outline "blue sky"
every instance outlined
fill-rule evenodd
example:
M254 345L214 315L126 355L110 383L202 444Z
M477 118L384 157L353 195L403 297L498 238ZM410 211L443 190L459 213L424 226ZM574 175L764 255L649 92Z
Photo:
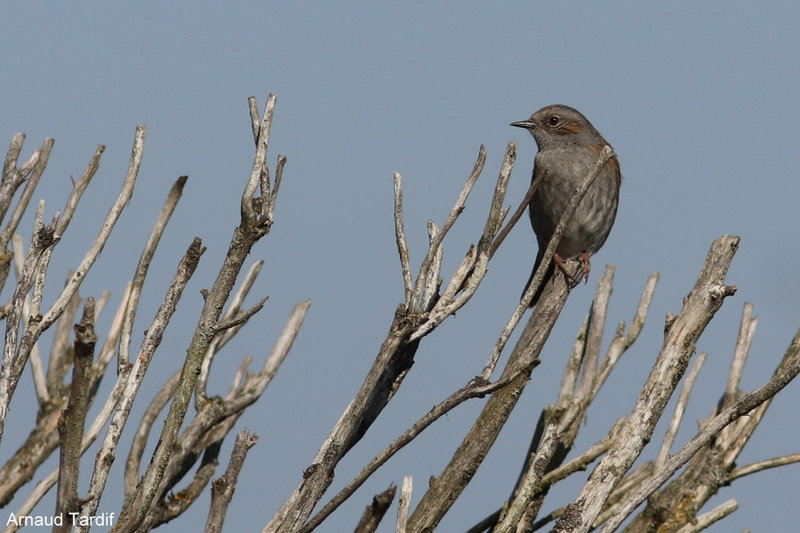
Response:
M269 157L288 156L273 232L252 253L266 264L251 300L269 294L267 306L215 362L216 385L222 393L243 355L263 360L293 303L310 297L314 303L291 354L261 400L239 422L262 436L250 453L226 523L226 531L258 531L293 488L363 378L403 295L392 227L392 171L403 173L406 221L413 263L423 258L427 219L443 222L483 143L489 153L484 173L446 247L445 272L452 271L479 232L507 142L521 142L509 192L509 204L527 189L535 146L529 135L507 125L550 103L564 103L580 109L617 150L624 175L618 219L608 242L594 258L592 280L574 291L519 406L478 475L442 525L442 531L462 531L501 504L515 478L539 409L554 399L555 385L604 263L617 266L610 322L629 321L648 274L658 270L662 277L644 334L621 362L590 415L578 446L595 442L613 420L627 412L660 347L665 312L676 312L693 284L712 240L726 233L743 237L727 280L738 287L697 344L710 353L677 443L685 443L722 393L744 301L752 302L761 319L742 386L751 391L768 378L800 322L797 152L800 111L800 71L796 68L800 6L794 2L679 2L661 6L629 1L607 6L589 2L434 3L313 5L242 2L211 4L180 1L160 5L87 2L5 3L0 21L3 74L0 78L0 142L25 131L27 153L49 136L57 140L37 196L46 199L49 214L62 207L71 175L79 176L98 144L108 145L100 170L69 233L55 255L51 287L79 260L121 185L136 124L148 125L144 162L133 200L81 292L85 297L109 288L115 307L169 186L180 175L189 174L187 188L155 261L136 331L145 330L183 251L196 234L209 248L172 324L143 394L151 393L182 358L200 305L199 291L212 282L238 215L238 201L253 157L246 97L278 93ZM528 223L521 223L498 252L475 299L422 344L415 365L395 401L338 470L334 488L341 487L370 457L433 405L478 373L526 280L536 251ZM322 530L348 531L372 494L413 474L419 498L428 477L439 473L481 405L475 401L448 415L376 475ZM792 466L739 480L713 501L737 497L741 509L711 532L742 528L779 531L800 520L795 496L800 467ZM800 390L794 383L780 394L740 460L740 464L799 451L800 433L791 423ZM207 499L162 530L197 530L205 522ZM16 424L29 420L30 385L11 404ZM552 493L548 511L574 495L582 476ZM7 431L0 460L20 443ZM99 510L118 510L107 498Z

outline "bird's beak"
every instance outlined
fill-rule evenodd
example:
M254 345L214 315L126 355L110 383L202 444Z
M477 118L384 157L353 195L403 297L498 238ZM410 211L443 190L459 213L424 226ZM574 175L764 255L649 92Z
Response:
M513 122L509 125L513 126L528 129L533 129L535 125L534 121L529 120L526 120L522 121Z

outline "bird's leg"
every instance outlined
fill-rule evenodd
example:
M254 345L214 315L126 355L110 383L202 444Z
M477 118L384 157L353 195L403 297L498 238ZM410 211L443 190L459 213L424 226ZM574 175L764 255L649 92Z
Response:
M567 280L572 281L572 277L566 266L566 260L561 257L558 253L555 253L553 257L553 261L556 266L563 274Z
M581 263L582 267L582 272L577 281L576 279L576 285L581 279L585 279L585 283L588 283L588 276L590 272L591 267L590 262L590 255L585 251L579 255L579 259Z

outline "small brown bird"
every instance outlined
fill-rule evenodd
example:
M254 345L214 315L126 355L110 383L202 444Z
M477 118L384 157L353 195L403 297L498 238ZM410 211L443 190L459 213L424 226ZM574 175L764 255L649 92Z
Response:
M530 219L539 247L535 263L527 287L530 283L542 259L543 254L573 194L595 165L604 146L609 144L579 111L564 105L550 105L535 112L528 120L510 123L514 126L525 128L533 135L539 149L535 157L532 181L539 182L529 205ZM618 160L613 156L605 165L585 195L568 224L554 256L554 263L569 277L564 265L566 259L578 256L584 268L576 279L570 278L573 286L588 275L590 270L589 256L600 249L608 237L616 216L621 178ZM544 282L530 304L533 308L541 293ZM551 265L545 280L549 279L554 269Z

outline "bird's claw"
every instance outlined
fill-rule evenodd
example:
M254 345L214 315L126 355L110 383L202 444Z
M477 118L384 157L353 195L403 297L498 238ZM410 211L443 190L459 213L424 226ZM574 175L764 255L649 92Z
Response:
M581 264L581 268L576 275L570 273L566 265L566 261L558 254L554 254L554 262L558 269L563 273L568 284L571 289L577 286L582 280L586 283L588 283L588 277L591 267L588 252L583 252L577 257Z

